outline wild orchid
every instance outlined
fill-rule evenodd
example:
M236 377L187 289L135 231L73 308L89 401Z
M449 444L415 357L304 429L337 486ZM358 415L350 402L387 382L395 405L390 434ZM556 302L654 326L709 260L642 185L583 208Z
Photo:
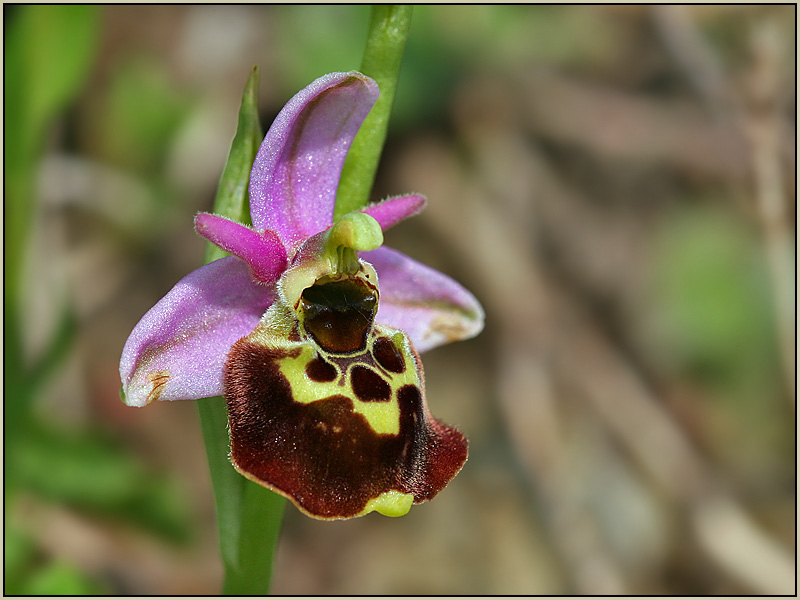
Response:
M483 311L474 297L453 279L383 245L383 231L424 208L425 199L418 195L396 196L333 220L335 198L344 160L357 131L380 93L373 79L356 72L326 74L298 93L280 112L260 147L250 175L249 192L252 227L206 212L195 216L195 231L232 255L199 268L182 279L136 325L124 347L120 364L123 400L136 408L157 400L195 399L224 395L228 406L232 464L242 475L289 498L304 513L322 519L350 518L374 511L395 517L407 513L412 504L432 499L460 470L467 458L467 441L461 432L432 418L427 406L422 366L418 354L447 342L472 337L483 328Z

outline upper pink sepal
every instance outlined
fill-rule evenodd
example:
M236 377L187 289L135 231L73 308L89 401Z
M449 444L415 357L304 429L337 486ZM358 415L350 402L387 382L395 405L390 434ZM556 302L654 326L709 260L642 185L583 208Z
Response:
M378 85L370 78L356 71L324 75L293 97L283 108L271 126L257 154L251 174L249 188L251 217L255 231L271 230L277 233L290 254L307 238L329 227L332 222L336 193L345 157L357 132L379 95Z

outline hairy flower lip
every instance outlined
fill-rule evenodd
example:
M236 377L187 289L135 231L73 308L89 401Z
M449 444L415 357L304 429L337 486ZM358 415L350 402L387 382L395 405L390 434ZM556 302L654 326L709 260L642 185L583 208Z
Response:
M373 323L378 301L377 275L371 265L361 261L359 274L334 274L324 253L308 252L285 272L278 284L278 298L252 333L233 345L225 365L224 390L228 406L232 464L244 476L289 498L304 514L321 519L346 519L377 511L388 516L402 516L415 504L434 498L460 470L467 459L467 441L461 432L434 419L427 407L421 361L405 333ZM351 297L345 289L305 294L316 286L300 285L330 279L327 285L359 280L377 292L372 297L353 288ZM326 231L306 241L308 246L325 248Z

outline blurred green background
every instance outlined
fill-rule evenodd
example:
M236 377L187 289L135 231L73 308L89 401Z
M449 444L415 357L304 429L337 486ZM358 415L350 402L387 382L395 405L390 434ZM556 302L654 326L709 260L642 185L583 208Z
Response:
M374 198L413 191L428 195L428 209L387 234L387 243L461 280L484 302L488 320L482 336L425 355L428 399L433 414L464 429L471 441L470 461L440 497L397 520L374 515L348 522L315 522L288 508L272 588L280 594L794 594L796 506L795 321L795 6L710 6L417 6ZM221 581L210 486L194 403L163 403L136 410L119 402L118 359L126 337L139 318L180 278L200 264L204 243L192 230L193 213L209 209L235 127L242 87L253 64L261 68L260 113L266 127L292 94L325 72L358 69L370 10L364 6L5 6L5 294L4 298L5 592L9 594L215 594Z

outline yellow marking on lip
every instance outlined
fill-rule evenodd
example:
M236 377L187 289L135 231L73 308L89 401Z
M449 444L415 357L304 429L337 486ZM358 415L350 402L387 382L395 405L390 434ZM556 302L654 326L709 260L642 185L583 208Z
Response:
M366 403L353 398L353 407L355 412L364 416L368 423L375 433L397 435L399 432L399 407L397 401L393 398L388 402L374 402Z
M306 374L306 366L319 354L326 358L325 352L319 352L314 344L307 343L300 346L301 350L298 356L282 358L277 361L279 368L291 386L294 401L305 404L315 402L331 396L343 395L351 399L354 411L364 417L375 433L397 435L400 427L400 412L396 392L405 384L421 385L415 369L408 369L402 374L390 374L388 381L392 389L391 400L384 402L363 402L356 397L352 389L349 372L346 376L346 386L339 385L339 377L329 382L312 381ZM365 364L372 361L369 353L364 353Z
M329 382L320 382L310 379L306 373L306 367L316 356L316 351L314 345L306 343L300 346L301 350L298 356L278 359L278 367L291 385L293 400L303 404L308 404L335 395L344 395L351 397L352 393L348 387L343 387L338 384L339 376Z

